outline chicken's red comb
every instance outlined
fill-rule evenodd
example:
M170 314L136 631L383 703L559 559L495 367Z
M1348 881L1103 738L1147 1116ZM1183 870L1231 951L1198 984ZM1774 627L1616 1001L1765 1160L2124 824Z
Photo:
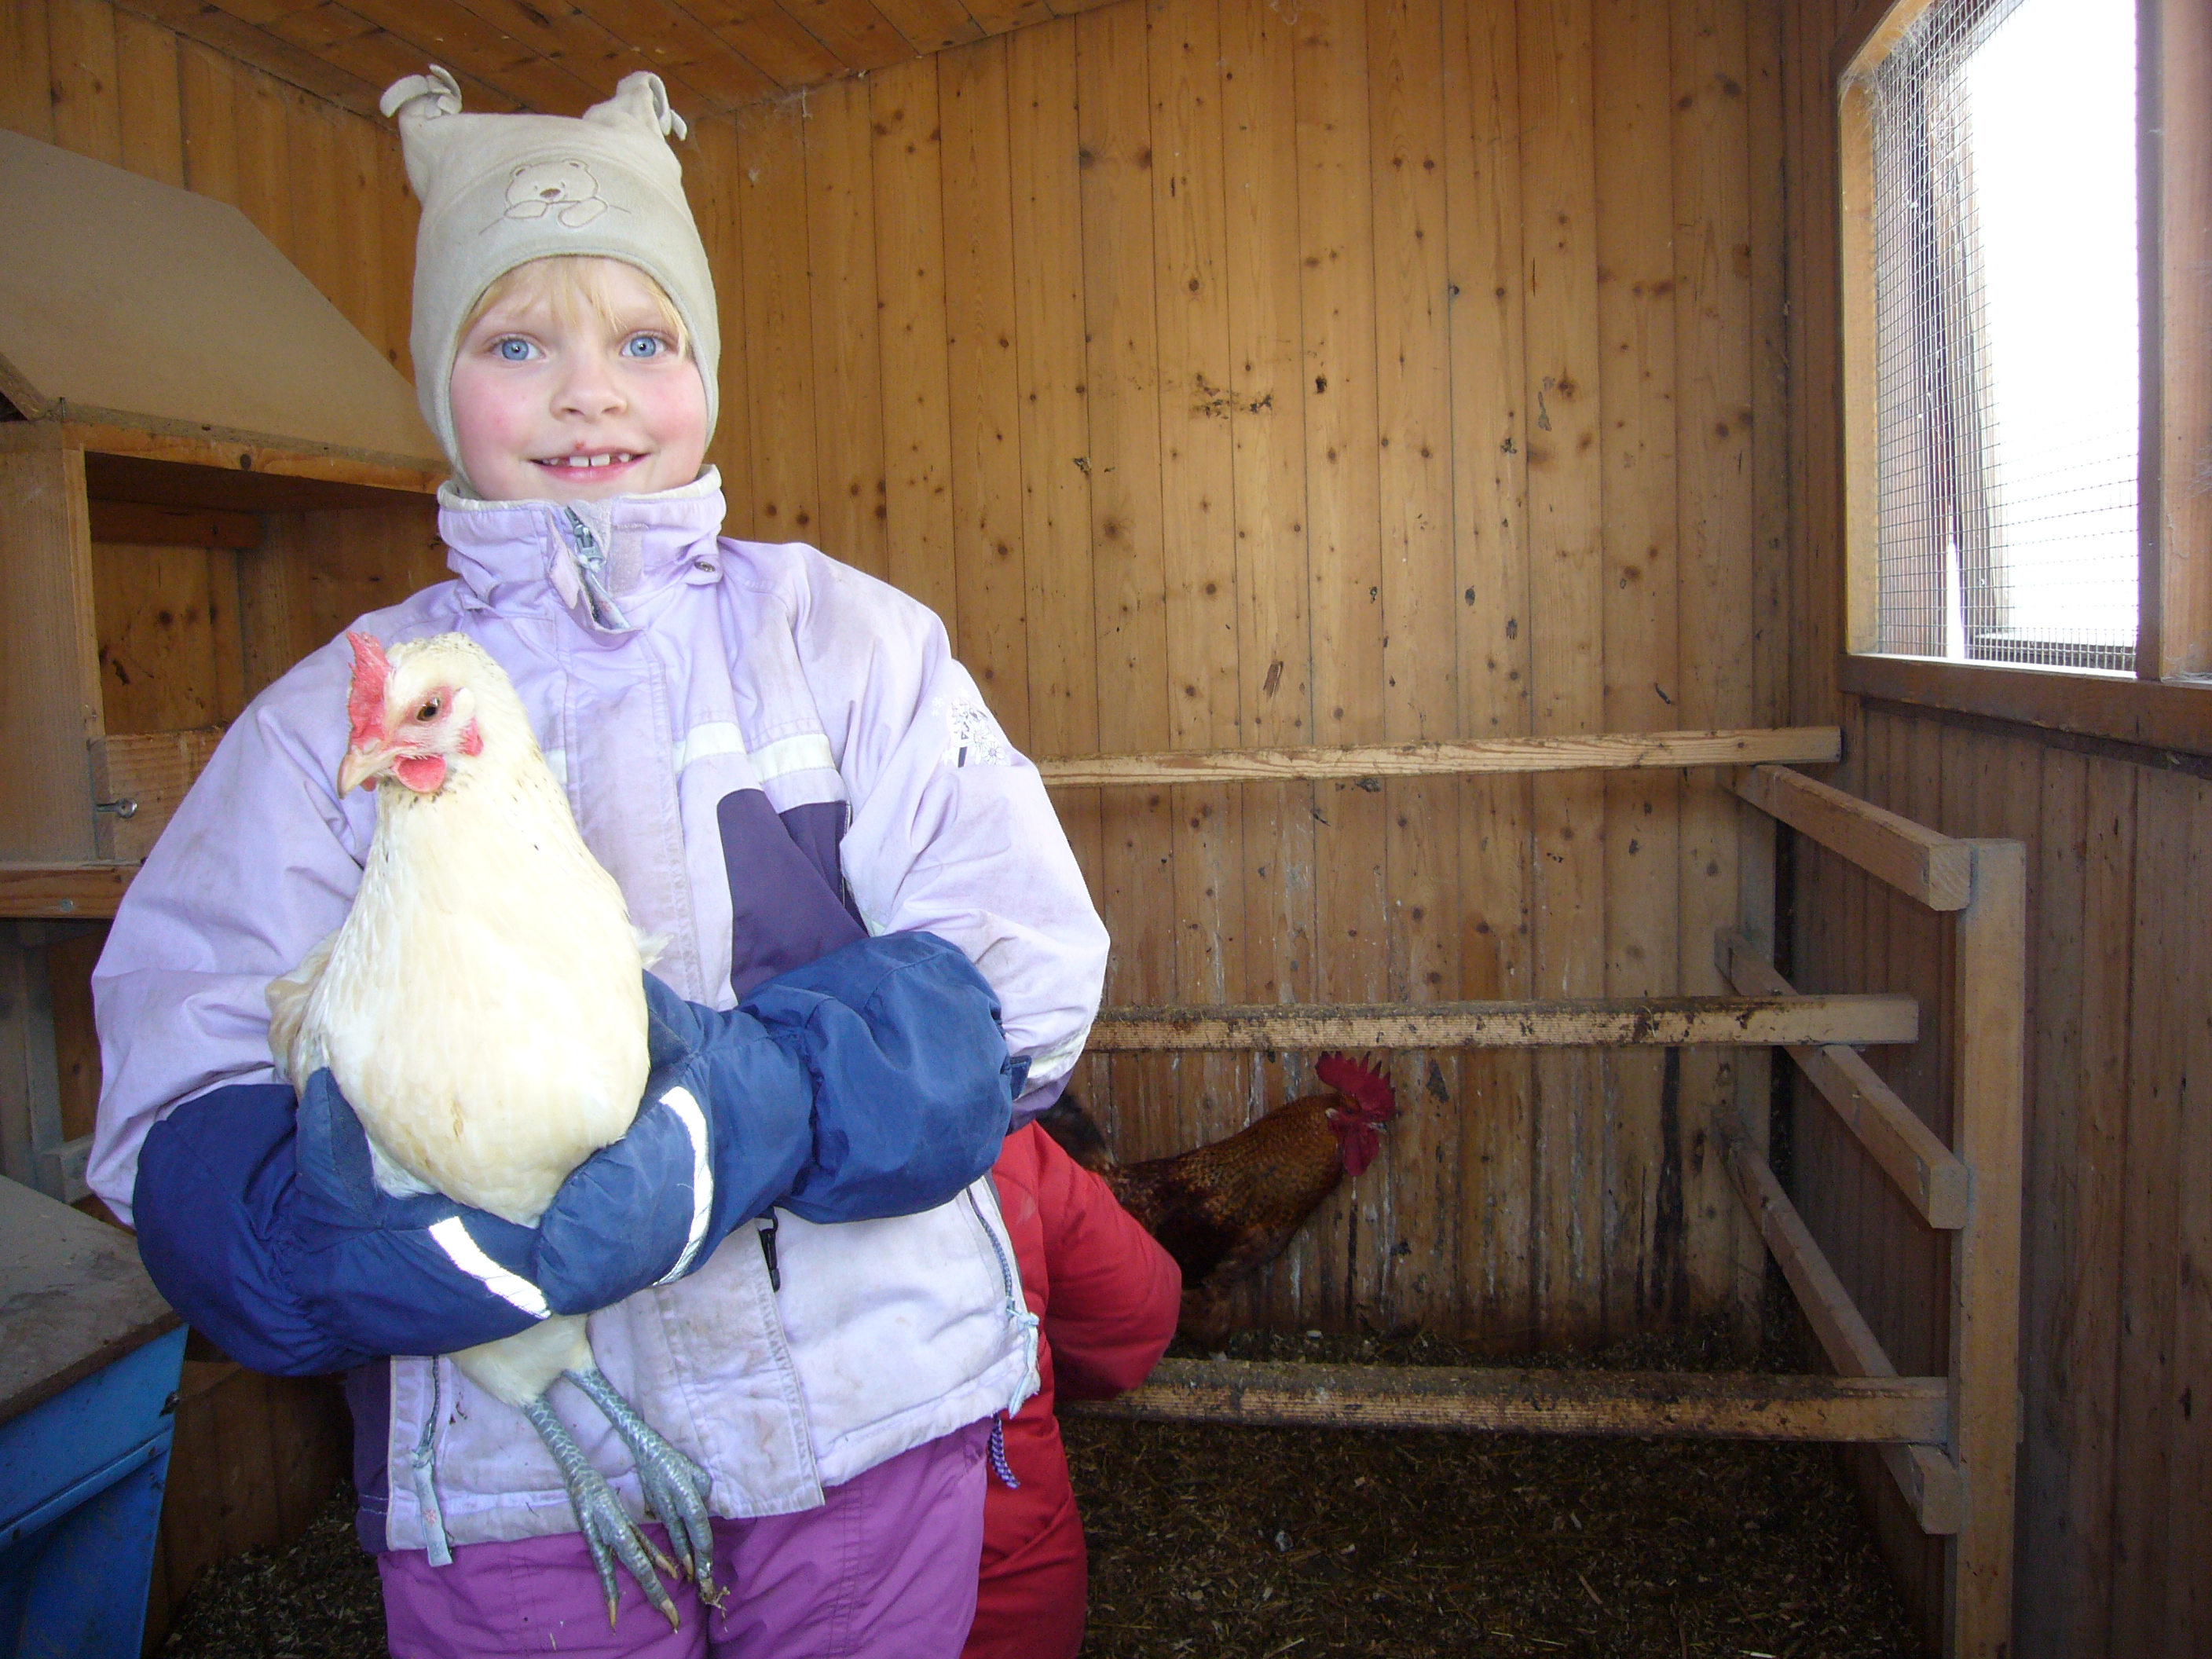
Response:
M1396 1115L1395 1091L1386 1078L1368 1066L1346 1056L1332 1053L1322 1055L1315 1066L1317 1077L1325 1085L1345 1097L1353 1108L1350 1115L1366 1123L1389 1121Z
M385 694L390 670L384 647L374 637L359 631L349 631L346 636L355 655L348 696L351 746L359 747L383 736Z

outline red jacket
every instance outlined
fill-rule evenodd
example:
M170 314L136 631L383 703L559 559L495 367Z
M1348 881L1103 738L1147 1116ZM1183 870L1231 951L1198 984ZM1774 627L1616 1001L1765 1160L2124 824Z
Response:
M988 1476L977 1614L962 1659L1072 1659L1081 1645L1087 1577L1084 1543L1054 1407L1057 1389L1075 1399L1108 1397L1140 1383L1173 1338L1182 1283L1173 1260L1116 1201L1102 1179L1077 1164L1032 1123L1008 1137L993 1172L1029 1308L1041 1319L1040 1390L1003 1429L1006 1459L1021 1486L1011 1490L994 1474Z

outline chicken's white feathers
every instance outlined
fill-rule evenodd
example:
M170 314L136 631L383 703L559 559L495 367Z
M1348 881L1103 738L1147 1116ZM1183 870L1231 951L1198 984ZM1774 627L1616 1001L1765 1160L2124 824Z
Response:
M392 647L383 701L392 725L441 695L455 714L440 782L428 791L390 775L377 782L377 829L350 911L339 928L269 988L271 1048L280 1071L298 1084L326 1064L368 1133L380 1185L392 1191L434 1189L524 1224L533 1224L574 1165L628 1130L648 1072L640 949L618 886L586 848L507 674L478 645L455 633Z

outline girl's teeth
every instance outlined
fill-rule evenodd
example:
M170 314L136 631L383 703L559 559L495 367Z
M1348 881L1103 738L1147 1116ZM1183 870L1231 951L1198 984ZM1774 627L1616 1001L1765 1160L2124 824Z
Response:
M586 468L603 466L614 464L627 464L636 458L628 452L593 456L580 456L555 460L552 465L571 468Z

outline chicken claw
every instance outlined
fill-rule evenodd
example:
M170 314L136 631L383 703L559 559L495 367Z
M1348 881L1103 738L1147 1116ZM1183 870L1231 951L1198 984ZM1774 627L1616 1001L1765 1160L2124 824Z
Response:
M713 1576L713 1536L706 1503L711 1483L704 1470L648 1425L595 1366L567 1370L566 1377L596 1404L628 1446L648 1507L667 1528L681 1570L695 1579L702 1601L719 1609L727 1593L716 1588Z
M677 1565L658 1550L629 1516L603 1476L590 1465L571 1434L541 1395L520 1407L558 1464L576 1516L605 1592L611 1629L616 1626L618 1601L615 1568L617 1558L629 1569L649 1601L668 1620L672 1631L679 1626L679 1614L659 1574L677 1575Z

